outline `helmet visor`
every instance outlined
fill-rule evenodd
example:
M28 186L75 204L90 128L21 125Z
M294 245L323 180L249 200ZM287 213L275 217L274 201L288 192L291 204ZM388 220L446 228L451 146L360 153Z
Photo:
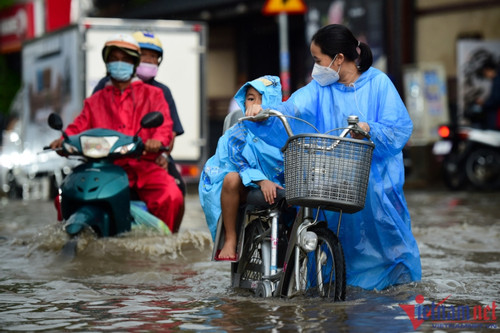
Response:
M134 58L134 64L135 68L140 62L140 55L137 51L113 45L114 46L109 46L105 47L103 54L103 59L106 63L111 52L114 48L118 49L131 56Z

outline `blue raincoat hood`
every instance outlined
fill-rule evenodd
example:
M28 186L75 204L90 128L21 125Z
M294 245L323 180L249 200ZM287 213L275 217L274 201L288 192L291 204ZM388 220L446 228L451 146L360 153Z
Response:
M282 96L280 80L277 76L266 75L253 80L246 83L238 90L234 97L242 111L245 112L245 100L246 92L249 86L251 86L257 90L262 96L262 104L263 108L266 108L277 105L282 102Z

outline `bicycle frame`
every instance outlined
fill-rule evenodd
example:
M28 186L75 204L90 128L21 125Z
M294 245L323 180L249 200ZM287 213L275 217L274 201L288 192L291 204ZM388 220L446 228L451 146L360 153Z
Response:
M299 273L299 264L300 240L301 234L310 227L318 223L317 217L313 220L313 208L307 207L300 207L299 213L293 225L290 239L287 247L287 251L285 256L283 268L283 272L285 272L287 268L287 264L290 260L291 255L293 250L295 253L294 259L295 261L294 270L295 280L297 289L300 289L299 282L300 284ZM282 274L277 290L277 294L280 295L282 294L282 290L284 274Z
M331 200L332 204L321 201L316 202L313 194L312 201L301 201L300 197L294 203L287 202L299 209L291 228L286 237L286 244L280 245L281 235L279 225L280 211L277 207L253 211L247 207L239 235L240 241L248 243L237 246L237 251L242 251L238 262L232 264L233 287L241 287L254 290L258 296L292 296L298 293L307 292L318 293L324 297L333 297L337 300L343 300L345 296L345 267L342 249L337 237L339 232L343 208L350 214L356 207L347 205L334 206L340 201ZM343 155L332 155L332 151L342 154L344 149L350 145L358 145L360 140L356 140L344 138L351 130L369 137L357 124L359 119L355 116L349 116L348 127L344 127L340 138L324 134L310 135L313 139L330 140L326 149L317 147L324 141L304 141L295 141L299 146L299 154L305 149L311 150L320 149L326 151L325 155L335 159ZM305 135L294 136L285 115L273 110L269 110L252 117L243 117L238 121L251 120L264 120L271 116L276 116L281 120L289 137L294 140L301 140ZM319 222L318 217L323 209L331 210L332 208L340 213L339 217L337 235L329 229L326 222ZM324 170L323 162L316 162L315 177L320 177L323 171L331 171L328 168ZM289 201L287 186L286 200ZM261 230L264 222L266 230Z

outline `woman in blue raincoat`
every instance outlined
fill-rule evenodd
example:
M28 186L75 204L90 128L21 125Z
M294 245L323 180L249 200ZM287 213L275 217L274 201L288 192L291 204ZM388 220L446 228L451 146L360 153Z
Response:
M369 133L375 145L364 209L356 213L343 215L339 236L344 250L348 284L368 289L384 289L388 286L421 280L421 265L418 247L411 230L411 221L403 191L404 173L402 150L412 133L413 125L408 113L395 87L385 74L372 67L372 54L369 46L358 41L345 26L333 24L319 29L312 38L310 49L315 62L310 83L297 91L284 103L275 109L285 114L295 116L310 122L323 133L335 128L346 127L348 115L357 115L360 120L359 126ZM284 146L287 136L278 119L273 117L266 121L258 123L248 122L247 127L267 142L278 147ZM290 120L294 134L312 132L310 126L300 121ZM326 212L330 229L337 231L338 212ZM257 105L247 108L246 115L255 115L263 109ZM351 133L352 137L359 139L364 137ZM332 135L340 135L332 131Z
M272 203L276 195L276 189L283 187L283 160L281 151L277 148L267 144L252 133L242 123L238 123L225 132L219 140L215 155L208 160L202 171L199 184L199 191L200 201L205 214L208 226L214 240L216 235L217 223L222 212L225 231L225 244L215 260L236 260L236 222L239 205L245 202L249 188L261 188L267 202ZM244 116L245 109L255 103L269 107L277 106L282 100L281 85L278 77L267 75L246 83L239 90L234 97L242 111L240 116Z

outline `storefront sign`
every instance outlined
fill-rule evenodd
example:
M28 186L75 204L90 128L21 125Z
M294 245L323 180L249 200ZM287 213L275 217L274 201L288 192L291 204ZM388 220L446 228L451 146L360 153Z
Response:
M33 3L27 3L12 6L12 7L0 11L0 53L18 52L21 48L22 42L28 39L34 38L35 34L34 23L34 7Z

